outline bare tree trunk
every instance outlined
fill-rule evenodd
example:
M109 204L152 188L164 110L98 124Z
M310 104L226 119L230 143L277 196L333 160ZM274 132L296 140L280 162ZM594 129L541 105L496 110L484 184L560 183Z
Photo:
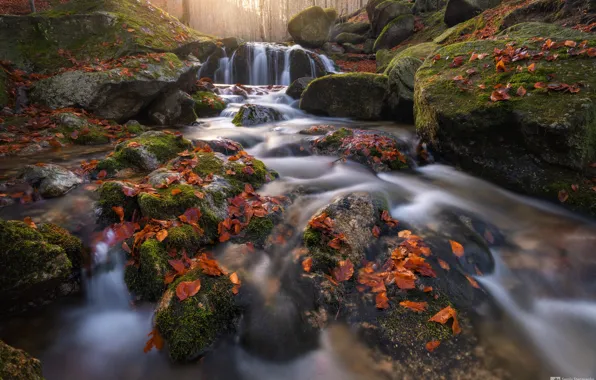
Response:
M35 13L36 11L35 4L34 0L29 0L30 8L32 13Z

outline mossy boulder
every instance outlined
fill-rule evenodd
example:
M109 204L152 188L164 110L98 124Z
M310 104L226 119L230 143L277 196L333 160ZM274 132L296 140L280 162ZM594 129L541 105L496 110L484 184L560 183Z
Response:
M484 11L497 6L501 3L501 0L448 0L444 21L450 27L466 21L473 18Z
M334 8L328 7L330 8L324 8L324 11L327 15L330 22L333 23L337 20L338 16L338 13L336 9Z
M159 51L172 51L192 41L207 41L211 39L185 26L176 19L145 1L125 0L78 0L59 5L48 11L25 16L1 15L0 30L0 60L12 61L18 68L40 72L54 72L64 67L72 67L71 57L79 61L96 59L107 60L129 55Z
M379 120L384 116L387 110L387 92L388 80L387 76L365 73L351 73L345 74L331 75L319 78L310 83L302 95L300 106L302 110L315 114L337 117L350 117L363 120Z
M388 24L397 18L403 15L407 15L412 13L412 6L408 1L392 0L387 0L378 4L375 8L372 15L371 23L374 36L379 36Z
M410 57L420 59L418 60L424 61L430 56L439 48L439 45L433 42L426 42L409 46L393 54L391 59L384 72L388 75L390 71L394 68L398 61L406 57Z
M60 197L68 192L84 181L72 172L67 169L55 164L44 164L42 165L28 165L19 171L18 178L26 182L31 186L39 191L40 195L46 198Z
M97 170L104 170L111 175L122 169L129 168L133 168L144 171L152 171L174 158L182 151L192 149L192 143L180 136L174 134L157 131L146 132L131 140L125 141L117 145L112 156L100 162L97 167Z
M304 77L294 80L286 91L287 95L294 99L300 99L304 91L310 82L311 82L316 78L310 77Z
M336 37L335 41L340 44L360 44L366 41L367 37L359 34L345 32L340 34Z
M9 93L9 85L8 76L6 72L2 66L0 66L0 109L1 109L9 105L10 98Z
M429 12L434 12L439 10L443 8L447 4L447 0L416 0L412 9L412 12L417 15Z
M138 252L138 261L137 265L127 266L125 270L125 281L130 291L134 293L137 297L150 302L155 302L159 300L163 293L166 287L164 279L171 268L168 262L168 253L166 250L165 245L160 243L156 239L151 239L144 242L141 246Z
M409 149L406 142L399 141L394 136L378 131L374 131L356 130L344 128L332 131L312 142L312 149L315 154L340 156L360 163L369 167L377 172L406 169L412 165L412 161L407 156Z
M295 48L290 52L290 82L300 78L308 76L317 77L327 74L318 56L311 52L303 49Z
M131 219L133 215L138 209L138 203L135 197L128 197L123 190L128 185L123 182L115 181L107 181L102 184L97 191L98 191L97 213L100 224L107 225L120 222L120 217L114 212L113 207L122 207L124 212L125 219Z
M152 123L156 125L175 125L179 124L186 125L193 123L197 118L195 111L195 100L188 94L180 90L174 90L162 95L151 104L148 110L149 117Z
M336 39L339 35L343 33L347 33L359 35L364 35L368 33L371 28L371 24L367 22L346 22L344 23L335 24L332 28L330 32L330 38L332 41L336 41Z
M226 105L223 99L214 93L210 92L201 91L193 94L192 97L195 102L194 109L198 117L212 117L219 116L226 107Z
M375 42L374 51L377 51L381 49L391 49L407 39L414 33L415 20L413 14L405 14L396 18L384 27L384 28Z
M531 52L541 52L543 43L534 39L516 38L510 34L510 40L466 42L447 46L435 52L444 57L464 57L461 67L452 67L451 60L426 61L416 74L415 107L417 132L441 153L465 169L520 191L532 194L542 194L549 184L564 178L573 180L573 173L582 173L596 158L596 82L596 67L594 59L584 54L571 54L567 47L561 46L541 53L552 58L533 61L522 60L508 65L506 72L497 72L494 65L481 60L469 61L470 52L491 54L497 49L504 49L508 43L515 43L516 48L524 48ZM491 94L498 84L511 87L506 101L490 101ZM453 78L472 69L477 72L462 89ZM560 83L572 85L577 84L579 92L556 91ZM529 63L535 63L535 72L528 71ZM590 39L587 45L596 47L596 40ZM521 86L525 89L520 97L516 93ZM545 86L534 86L541 81Z
M190 273L178 279L171 284L159 303L155 316L155 325L161 335L164 339L171 359L177 362L183 362L195 359L208 351L215 342L217 338L233 330L240 311L235 302L232 290L233 285L227 276L214 277L208 276L198 270ZM199 292L194 296L181 301L176 295L176 288L180 282L200 280L201 286Z
M328 16L324 9L318 6L314 6L308 8L293 16L288 23L288 32L296 42L304 46L317 48L322 46L328 39L330 28L333 23Z
M64 112L56 115L53 118L58 127L58 131L64 135L63 141L67 143L72 143L78 145L100 145L110 143L110 136L111 132L107 131L103 126L90 123L86 117L70 112ZM125 137L123 133L122 135L117 137Z
M29 354L22 350L17 349L8 345L2 341L0 341L0 379L13 380L43 380L42 369L41 362L37 359L33 358Z
M37 228L45 240L50 244L56 245L62 248L68 257L74 269L80 268L87 256L86 252L81 240L77 237L72 235L69 231L57 225L49 223L44 223Z
M71 273L72 265L65 250L59 245L52 244L45 239L43 234L37 230L20 221L10 221L0 220L0 280L1 303L10 307L29 299L51 296L58 287L67 280Z
M232 121L233 124L239 127L244 126L252 126L280 121L284 119L283 115L277 110L273 108L254 104L245 104L240 109Z
M194 85L199 67L194 65L188 65L179 60L174 54L168 53L161 57L149 56L132 57L123 61L119 67L104 71L89 72L79 70L66 72L37 82L30 91L30 95L33 101L55 108L79 107L92 112L102 118L120 121L130 119L136 115L144 108L150 105L161 93L176 89L188 90Z
M413 107L415 76L417 70L421 67L423 63L419 58L405 56L392 61L387 70L390 97L389 98L389 103L393 113L397 119L407 121L413 120Z

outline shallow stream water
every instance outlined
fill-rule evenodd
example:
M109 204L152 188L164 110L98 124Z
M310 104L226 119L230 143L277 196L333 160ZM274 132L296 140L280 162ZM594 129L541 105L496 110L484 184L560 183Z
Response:
M358 123L350 120L313 117L297 109L293 101L284 95L285 88L262 89L263 95L253 95L247 100L228 95L229 106L220 117L199 120L198 124L181 129L188 139L230 138L243 144L248 151L280 174L280 179L267 185L259 192L270 195L284 194L299 188L308 189L287 212L297 220L296 225L304 226L317 210L338 195L358 191L374 191L385 195L395 219L414 227L458 233L442 216L455 215L463 222L456 228L474 230L474 222L489 225L499 234L490 248L494 264L491 272L475 278L490 296L492 307L478 310L483 319L479 333L509 367L531 363L547 376L595 377L596 373L596 275L596 225L593 221L566 211L559 206L520 196L446 166L434 164L409 172L376 173L356 163L338 161L337 157L309 156L299 148L301 142L312 137L297 133L313 125L330 124L352 128L382 130L416 146L414 127L389 123ZM246 350L233 336L225 340L210 359L187 366L172 366L164 355L154 351L144 355L143 346L151 329L153 305L132 306L123 278L123 265L118 254L101 245L95 247L98 257L112 256L113 268L84 281L84 295L63 299L40 311L36 311L0 325L0 338L12 345L24 349L41 360L47 380L164 379L311 379L315 380L375 378L373 371L363 377L338 347L351 339L347 330L328 330L320 334L318 347L282 362L267 360ZM37 222L47 221L61 224L76 233L88 243L95 228L93 204L96 194L83 186L61 198L0 209L0 218L21 219L29 215ZM249 128L235 127L230 120L245 101L275 107L285 115L286 121ZM75 154L56 152L25 159L18 163L54 162L75 168L80 160L104 156L104 151L82 151ZM273 259L264 257L262 263L252 270L255 279L273 276ZM3 158L0 162L0 172L5 175L14 164L13 159ZM279 318L283 320L285 313L280 309ZM277 339L273 330L269 339ZM353 350L362 349L354 343Z

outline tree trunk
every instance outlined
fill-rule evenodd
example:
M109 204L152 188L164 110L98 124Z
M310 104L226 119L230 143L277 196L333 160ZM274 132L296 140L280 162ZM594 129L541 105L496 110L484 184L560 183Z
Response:
M184 24L188 26L190 26L190 0L183 0L183 13L181 21Z

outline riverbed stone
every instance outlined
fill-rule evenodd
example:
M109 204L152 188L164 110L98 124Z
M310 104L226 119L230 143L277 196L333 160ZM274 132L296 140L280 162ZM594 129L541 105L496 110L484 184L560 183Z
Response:
M501 2L501 0L449 0L446 8L444 20L446 24L450 27L471 19L486 10L498 6Z
M24 351L10 346L0 340L0 378L9 380L43 380L41 361L32 357Z
M302 77L292 82L286 91L286 94L294 99L300 99L302 95L308 84L312 82L316 78L310 77Z
M162 95L150 105L148 112L149 116L153 124L160 125L172 125L181 124L188 125L195 121L197 117L194 110L195 102L189 94L179 90L176 90Z
M363 120L380 120L388 109L386 104L388 79L386 76L366 73L350 73L325 76L312 81L303 93L300 104L301 109L311 113L335 117L350 117Z
M72 172L67 169L55 164L44 164L42 165L26 165L19 173L18 178L23 180L33 187L38 190L42 197L48 198L59 197L65 194L84 181Z
M511 32L507 40L465 42L446 46L436 52L442 56L464 57L462 67L450 67L451 60L426 61L416 73L415 104L416 127L420 136L435 147L436 151L464 169L518 191L556 199L558 192L566 189L565 183L583 183L582 173L595 161L596 143L594 138L595 86L590 83L596 74L593 58L584 53L573 56L566 54L568 47L560 47L544 53L550 55L559 54L556 60L541 59L535 63L537 68L534 73L527 71L528 60L519 61L505 72L496 72L494 65L484 68L485 62L478 60L469 62L469 52L494 54L495 49L504 49L508 43L515 42L517 46L527 47L529 51L541 51L542 43L532 38L517 38ZM594 211L594 194L587 194L587 198L571 192L565 205L590 213ZM458 90L454 77L472 69L478 71L465 91ZM490 101L495 85L508 83L511 87L508 100ZM576 88L577 93L557 90L559 82L571 85L581 82L585 85ZM536 88L536 82L543 82L545 88ZM524 87L523 96L516 95L520 87ZM518 64L523 70L516 70ZM596 43L588 39L590 45ZM550 79L549 74L557 75Z
M412 35L414 31L415 20L413 14L405 14L396 18L384 27L376 41L374 46L374 50L377 51L381 49L389 49L398 45Z
M336 42L343 45L347 43L354 44L358 44L362 43L367 39L365 36L358 34L346 32L343 32L336 37Z
M242 106L232 121L234 125L239 126L248 126L248 127L257 125L270 123L283 120L283 116L280 112L273 108L254 104L247 104Z
M40 81L35 84L30 92L32 101L54 108L80 107L94 113L99 117L118 121L130 119L136 115L145 107L149 106L161 93L171 90L189 90L194 85L199 67L194 65L187 65L181 61L173 54L166 54L158 60L150 56L127 58L120 67L105 71L89 72L79 70L66 72Z
M407 15L412 13L412 5L407 2L399 0L386 0L377 5L374 10L371 21L373 36L379 36L383 31L387 25L397 18L403 15Z
M417 15L437 11L443 8L447 4L447 0L416 0L412 9L412 12Z
M332 24L328 16L322 8L318 6L312 6L300 12L292 17L288 24L288 31L294 40L298 43L305 46L317 48L322 46L328 39L330 28Z

